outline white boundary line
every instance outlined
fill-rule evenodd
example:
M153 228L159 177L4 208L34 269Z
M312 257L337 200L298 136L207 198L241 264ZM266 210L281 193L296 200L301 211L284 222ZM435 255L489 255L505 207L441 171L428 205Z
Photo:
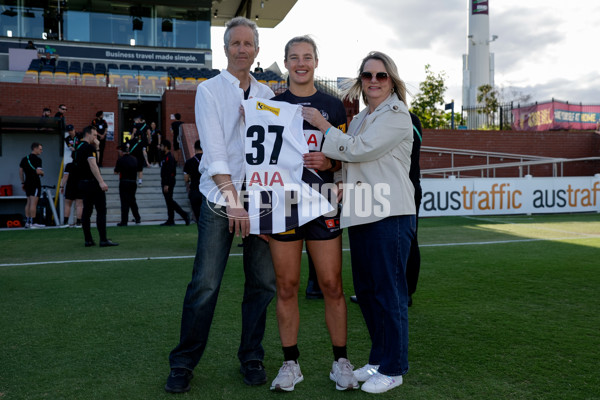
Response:
M118 262L137 261L166 260L177 259L193 259L195 255L177 256L153 257L123 258L103 259L71 260L48 261L19 263L8 263L0 264L0 267L27 266L78 263ZM479 242L451 243L429 244L420 244L419 247L439 247L462 246L499 244L520 243L542 241L582 240L593 238L600 238L600 235L591 235L587 234L585 238L580 236L574 237L546 238L526 239L520 239L499 241ZM242 253L230 253L229 256L242 256ZM351 249L345 248L341 250L348 253Z

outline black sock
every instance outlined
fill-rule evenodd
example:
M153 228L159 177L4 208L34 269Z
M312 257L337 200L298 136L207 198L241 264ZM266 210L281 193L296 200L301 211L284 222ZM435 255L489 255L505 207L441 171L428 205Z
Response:
M337 361L341 358L346 358L347 360L347 346L332 346L333 348L333 352L335 361Z
M282 348L284 355L284 361L297 361L299 357L299 352L297 344L295 345L286 347L282 347Z
M64 217L64 225L67 225L68 223L69 217Z

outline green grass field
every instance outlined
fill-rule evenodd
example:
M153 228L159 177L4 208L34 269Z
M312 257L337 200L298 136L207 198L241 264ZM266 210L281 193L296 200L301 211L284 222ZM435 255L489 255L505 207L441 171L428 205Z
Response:
M240 251L234 242L206 352L195 372L190 393L172 396L162 390L169 370L167 355L178 340L181 305L192 267L196 238L196 225L169 227L150 226L110 227L108 237L122 244L115 248L84 248L81 229L0 230L0 399L259 399L282 396L292 399L364 399L374 397L361 391L338 392L328 376L332 354L323 314L323 301L301 299L300 362L305 379L291 394L270 393L268 386L250 387L243 385L236 355L240 332L240 305L243 280ZM600 214L568 215L491 217L454 217L421 219L419 236L422 247L422 268L418 291L409 310L410 333L410 369L401 387L376 397L384 399L600 399ZM359 308L349 302L349 358L357 367L368 361L369 341ZM265 340L268 379L274 378L282 360L273 302L270 309ZM344 253L344 287L347 295L353 294L349 253Z

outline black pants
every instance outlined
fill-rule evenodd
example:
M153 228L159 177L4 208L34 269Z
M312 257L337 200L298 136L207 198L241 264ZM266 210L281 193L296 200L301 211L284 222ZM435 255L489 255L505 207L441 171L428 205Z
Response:
M94 207L96 210L96 223L100 238L100 241L106 241L106 216L107 212L106 203L106 196L104 191L100 188L99 183L95 180L83 180L79 182L79 188L83 196L83 202L82 225L84 236L86 242L92 242L93 240L91 233L91 217Z
M135 196L137 189L137 185L135 180L121 179L119 185L119 192L121 204L121 224L127 224L129 211L130 209L136 222L140 220L140 216Z
M421 258L419 246L418 241L418 226L419 222L418 220L420 204L420 200L416 205L416 226L415 233L414 237L411 242L411 246L406 268L406 278L409 296L415 293L416 291L420 270Z
M99 140L99 155L98 166L101 167L103 166L103 161L106 143L106 139L102 140Z
M168 185L168 191L165 193L163 189L163 194L167 207L168 217L167 222L174 222L174 212L177 212L182 218L187 219L187 214L178 204L178 203L173 200L173 195L175 183L171 185ZM164 185L163 188L164 190Z
M195 217L197 223L199 221L200 215L200 211L202 199L202 197L201 193L197 190L192 190L188 193L188 197L190 201L191 207Z

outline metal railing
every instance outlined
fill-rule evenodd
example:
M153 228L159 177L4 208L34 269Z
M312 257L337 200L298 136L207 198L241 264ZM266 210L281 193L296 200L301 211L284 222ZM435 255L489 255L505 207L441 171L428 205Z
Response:
M438 155L449 154L451 167L421 169L421 176L441 176L445 178L452 175L460 177L462 173L470 171L481 171L481 177L484 178L496 177L496 169L517 168L519 177L531 174L531 166L552 164L552 177L564 176L564 164L574 162L600 161L600 157L587 157L570 159L566 158L557 158L494 152L484 152L472 150L453 149L427 146L421 147L421 155L429 153L437 153ZM486 164L459 166L455 166L455 156L483 157L486 161ZM518 161L510 162L490 163L491 159L498 159L502 161L506 159Z

